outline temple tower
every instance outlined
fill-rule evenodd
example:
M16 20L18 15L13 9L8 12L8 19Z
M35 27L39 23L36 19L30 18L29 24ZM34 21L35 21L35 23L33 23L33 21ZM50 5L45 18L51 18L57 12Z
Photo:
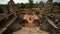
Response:
M48 4L52 4L53 0L49 0L45 3Z
M42 9L44 6L44 2L41 0L39 4L39 8Z
M16 17L16 13L17 9L13 0L10 0L8 3L8 5L10 12L14 14Z
M44 2L41 0L39 4L40 12L39 13L40 19L42 16L43 13L44 15L43 9L44 11L44 6L45 6Z
M49 2L53 2L53 0L48 0Z
M51 12L53 7L53 3L52 5L53 1L54 0L49 0L46 2L45 9L47 12Z
M8 3L9 8L13 8L15 5L14 1L12 0L10 0Z

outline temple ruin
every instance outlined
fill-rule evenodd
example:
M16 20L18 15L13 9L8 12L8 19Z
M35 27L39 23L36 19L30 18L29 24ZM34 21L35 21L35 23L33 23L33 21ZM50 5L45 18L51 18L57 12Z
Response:
M52 3L54 1L52 0L48 0L45 5L43 1L40 1L38 8L27 8L29 9L26 8L22 9L21 7L21 9L15 6L15 4L13 0L10 0L7 5L8 6L4 6L2 7L3 9L3 14L0 14L1 18L0 16L0 34L3 34L1 33L5 34L4 33L8 34L4 31L7 31L9 34L12 30L12 32L22 29L24 27L42 27L40 28L50 33L51 34L59 34L60 32L59 28L60 29L59 25L60 27L59 23L60 25L59 19L56 18L55 15L60 16L56 14L51 13L54 12L56 13L58 11L60 11L59 7L57 6L54 7ZM55 20L59 20L56 22L58 22L56 25ZM54 9L53 10L53 8L54 8ZM57 7L57 10L56 9ZM58 16L58 18L59 18L59 17ZM52 20L53 20L53 21L52 22ZM2 22L3 21L5 22ZM57 24L58 24L58 25L57 26ZM55 10L56 10L56 11L55 11Z

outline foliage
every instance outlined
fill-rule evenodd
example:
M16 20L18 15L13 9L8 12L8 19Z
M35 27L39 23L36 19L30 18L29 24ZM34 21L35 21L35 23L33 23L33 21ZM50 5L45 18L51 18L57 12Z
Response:
M53 5L58 6L60 6L60 2L54 2Z
M29 7L32 8L33 6L33 0L29 0Z
M0 13L2 13L3 12L2 7L4 6L0 5Z
M38 3L34 4L33 2L33 4L27 3L26 4L20 3L22 4L19 3L15 5L19 8L31 8L38 7Z
M38 7L38 3L33 3L33 0L29 0L29 3L23 4L25 3L20 3L16 4L17 7L22 8L29 8Z

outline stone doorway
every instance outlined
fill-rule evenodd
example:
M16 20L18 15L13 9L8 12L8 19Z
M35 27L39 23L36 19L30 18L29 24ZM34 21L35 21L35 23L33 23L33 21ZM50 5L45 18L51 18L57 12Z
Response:
M39 20L39 17L38 16L34 14L33 15L29 14L31 15L25 14L23 18L23 19L27 21L25 24L25 26L30 27L35 27L39 25L39 22L38 24Z

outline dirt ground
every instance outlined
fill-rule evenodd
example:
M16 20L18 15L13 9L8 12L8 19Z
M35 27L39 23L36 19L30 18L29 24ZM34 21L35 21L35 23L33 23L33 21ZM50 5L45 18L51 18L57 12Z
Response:
M22 29L16 32L13 32L13 34L50 34L48 32L40 30L40 28L38 27L23 27Z

